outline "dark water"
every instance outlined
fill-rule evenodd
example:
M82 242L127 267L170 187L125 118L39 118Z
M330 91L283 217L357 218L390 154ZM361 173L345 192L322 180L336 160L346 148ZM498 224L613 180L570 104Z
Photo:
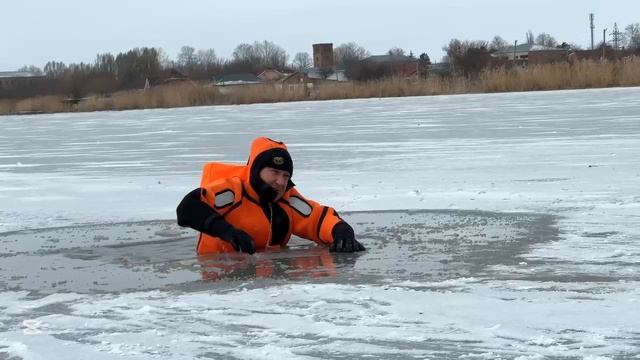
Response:
M233 288L240 282L259 287L290 281L328 281L341 283L362 284L395 281L434 281L464 277L491 278L525 277L530 276L493 271L492 265L516 265L522 262L521 256L532 244L557 240L558 233L553 216L539 214L483 212L479 211L386 211L345 213L344 218L356 228L357 237L368 247L365 253L335 254L307 240L294 238L288 248L273 252L259 253L253 256L238 253L201 256L195 254L195 232L178 227L173 220L102 224L19 231L0 234L0 286L2 290L28 290L36 295L58 292L105 293L174 288L184 291L194 291L212 287Z

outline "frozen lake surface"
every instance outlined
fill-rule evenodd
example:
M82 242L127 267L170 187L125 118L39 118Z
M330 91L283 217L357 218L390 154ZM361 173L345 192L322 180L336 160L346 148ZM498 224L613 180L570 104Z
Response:
M425 359L640 359L640 95L640 88L377 99L28 116L0 116L0 359L95 359L344 359ZM195 256L195 232L175 226L175 207L185 193L198 185L200 166L210 160L245 162L250 141L261 134L286 141L294 159L294 180L303 194L337 208L352 225L369 251L357 254L332 254L302 239L293 239L290 249L271 253Z

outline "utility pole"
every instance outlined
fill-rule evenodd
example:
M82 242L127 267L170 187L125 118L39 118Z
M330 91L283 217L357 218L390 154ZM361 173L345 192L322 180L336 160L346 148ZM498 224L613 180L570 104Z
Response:
M618 26L617 28L617 23L614 23L614 29L612 33L611 34L612 39L614 43L614 49L618 52L623 41L623 33L619 31Z
M517 42L519 41L515 40L514 45L514 52L513 57L514 67L516 63L516 54Z
M602 61L606 60L605 59L606 40L606 34L607 28L604 28L603 31L603 37L602 54Z
M594 15L592 12L590 15L590 21L591 39L591 50L595 49L594 48L594 28L595 30L594 21Z

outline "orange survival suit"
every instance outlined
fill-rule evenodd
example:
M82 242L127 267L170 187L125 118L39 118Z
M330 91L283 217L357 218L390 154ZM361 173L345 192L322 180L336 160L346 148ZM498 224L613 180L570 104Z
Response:
M349 225L340 218L335 210L302 196L290 180L283 196L276 201L270 196L268 186L260 182L258 172L266 166L285 169L292 173L292 163L285 144L261 136L253 141L247 165L242 165L214 162L205 164L200 187L186 196L178 207L178 223L182 226L189 226L200 231L197 247L198 254L229 252L236 251L233 245L209 231L207 224L219 217L234 227L243 231L253 239L257 252L270 247L285 246L293 234L326 245L331 245L334 240L334 229L337 224L341 224L340 228L347 228L353 238L353 231Z

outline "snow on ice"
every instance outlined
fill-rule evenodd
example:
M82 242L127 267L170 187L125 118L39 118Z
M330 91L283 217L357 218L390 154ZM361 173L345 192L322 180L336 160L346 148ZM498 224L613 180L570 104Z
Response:
M640 358L640 270L640 88L611 89L375 99L0 117L0 359L194 359L329 359L334 358L531 359L554 358L607 359ZM194 232L174 225L175 207L183 195L198 185L201 164L210 160L245 162L250 141L261 134L286 141L294 159L294 180L303 194L337 208L350 221L369 250L362 254L331 254L300 239L284 252L204 258L194 256Z

